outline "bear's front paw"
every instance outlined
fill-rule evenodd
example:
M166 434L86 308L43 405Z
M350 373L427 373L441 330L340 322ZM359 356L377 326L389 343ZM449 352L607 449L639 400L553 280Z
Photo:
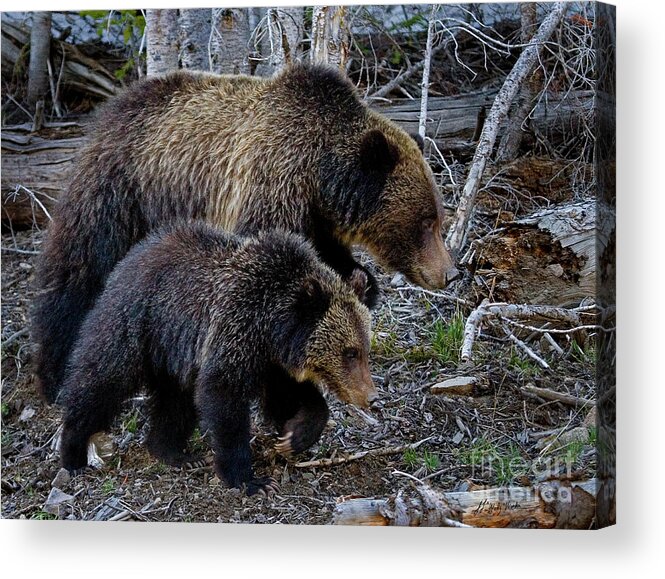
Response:
M97 474L98 468L92 465L87 465L80 467L69 467L65 466L65 468L72 478L82 475L89 474Z
M281 455L287 459L291 459L294 455L298 455L317 443L326 424L328 415L326 407L323 410L315 413L311 411L307 414L300 412L293 418L287 421L282 430L283 435L278 437L278 441L275 446L276 451Z
M279 484L271 477L265 477L261 478L257 478L250 481L246 486L246 492L249 497L255 494L259 494L265 497L268 497L279 492Z
M278 443L276 443L275 448L278 453L284 457L288 459L292 457L294 453L292 445L293 431L288 431L284 436L278 437Z

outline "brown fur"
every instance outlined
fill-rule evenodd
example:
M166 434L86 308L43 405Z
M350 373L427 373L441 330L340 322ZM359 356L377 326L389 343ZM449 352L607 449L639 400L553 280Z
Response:
M86 317L74 347L62 394L65 410L61 448L63 465L71 471L85 467L88 439L93 433L108 429L128 398L144 387L150 396L151 427L146 444L154 455L168 463L177 465L192 459L184 451L197 419L210 431L217 473L233 486L247 485L249 494L273 486L271 481L253 478L250 448L250 404L261 399L265 413L283 437L277 449L284 454L299 453L315 443L327 422L328 408L316 384L323 384L345 402L367 407L377 394L369 371L370 313L357 297L364 291L364 282L349 284L319 260L310 243L295 235L271 230L250 238L233 236L199 223L154 234L135 246L115 268L102 294Z
M364 245L387 268L403 272L411 281L429 288L442 287L457 273L441 238L441 205L432 174L415 140L391 122L366 108L359 100L351 83L332 68L296 65L271 79L180 72L139 82L106 106L90 143L82 154L70 189L58 205L38 269L39 292L33 317L33 337L39 346L37 374L47 400L56 398L69 352L85 313L91 308L113 266L126 254L130 247L155 228L183 220L202 219L214 225L243 234L274 228L300 233L311 239L321 258L346 279L359 267L351 255L351 244ZM377 300L378 286L366 270L369 281L365 302L371 306Z

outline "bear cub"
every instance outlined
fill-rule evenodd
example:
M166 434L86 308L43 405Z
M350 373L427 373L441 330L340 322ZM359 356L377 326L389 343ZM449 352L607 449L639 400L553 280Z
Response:
M260 399L263 412L281 434L276 449L286 456L305 450L317 441L328 419L328 407L317 385L324 385L345 402L366 408L377 395L369 370L370 324L369 309L358 299L365 293L367 278L360 269L346 282L319 259L311 244L295 234L273 231L246 238L228 234L202 224L177 226L154 234L135 246L114 269L101 296L86 317L74 348L60 397L65 407L61 450L63 466L71 471L86 467L88 439L96 432L109 429L125 401L143 387L149 395L149 432L146 443L152 455L171 465L181 465L192 459L184 450L198 420L210 434L215 470L231 487L245 487L248 494L272 492L278 487L272 478L254 478L250 450L250 404Z

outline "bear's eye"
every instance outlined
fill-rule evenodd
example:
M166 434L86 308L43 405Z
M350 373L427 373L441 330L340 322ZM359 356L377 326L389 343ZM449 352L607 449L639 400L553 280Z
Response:
M360 354L358 349L353 347L349 347L351 348L346 348L343 353L344 358L348 360L353 360L358 359Z

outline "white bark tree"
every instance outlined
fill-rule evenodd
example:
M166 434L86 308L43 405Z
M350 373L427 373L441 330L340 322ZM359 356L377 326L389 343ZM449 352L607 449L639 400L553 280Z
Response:
M150 76L165 73L177 69L179 65L179 56L178 37L179 33L178 18L178 11L173 9L157 10L148 9L146 13L147 43L147 75Z
M212 12L211 32L209 46L210 68L213 72L225 74L249 74L249 43L250 33L248 9L214 8Z
M429 89L429 82L432 54L433 40L435 33L435 15L438 7L434 4L431 9L427 35L426 45L421 86L421 108L419 122L419 128L418 132L420 137L424 140L426 135L426 127Z
M252 28L252 43L255 49L256 71L257 76L270 76L289 63L299 59L302 53L302 46L304 35L304 7L278 8L258 9L255 13L255 24Z
M312 63L319 64L330 64L344 70L347 62L349 50L349 32L345 20L346 6L314 6L312 22L312 45L310 58Z
M179 11L180 45L180 61L183 69L202 70L209 70L209 64L208 49L210 37L212 13L211 9L184 9Z
M51 12L35 12L33 15L33 24L30 37L30 52L28 82L27 97L28 102L32 107L40 100L44 99L49 89L48 63L50 56L51 28Z

